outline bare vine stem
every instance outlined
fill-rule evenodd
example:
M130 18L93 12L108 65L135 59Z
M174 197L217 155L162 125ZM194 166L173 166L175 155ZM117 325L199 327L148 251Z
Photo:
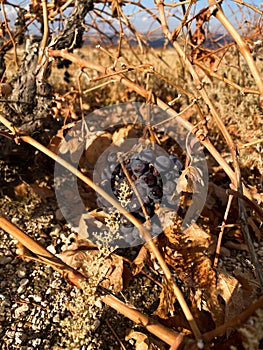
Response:
M149 96L152 100L152 102L157 104L162 110L166 111L169 116L176 118L179 116L172 108L159 98L154 96L148 91L131 80L123 74L119 74L113 77L113 78L120 82L148 100ZM235 189L237 185L235 173L229 165L216 149L210 141L206 134L201 133L196 135L198 136L201 143L209 152L220 165L224 170L230 179ZM61 57L69 60L77 65L81 68L87 68L101 72L105 74L105 67L99 64L81 59L67 52L67 50L49 50L48 52L50 57ZM195 126L186 120L180 119L183 125L189 130L199 130ZM244 187L244 194L251 200L251 195L249 190Z
M88 279L79 272L68 265L56 256L51 253L5 218L0 215L0 228L1 228L17 240L33 253L38 256L42 263L48 264L70 281L73 284L80 289L83 289L82 282ZM182 343L185 336L170 329L162 325L156 321L150 318L136 309L127 305L112 295L107 295L100 298L103 302L130 319L134 322L142 325L150 332L171 346L176 344L178 348Z
M4 7L5 1L1 0L1 8L3 15L5 26L8 33L10 37L10 42L11 40L14 50L14 60L16 67L17 69L18 67L17 48L17 47L16 43L13 36L13 35L10 30L9 27L6 15L5 6Z
M38 60L38 65L40 65L41 64L44 53L47 43L49 34L49 30L48 15L47 2L46 0L42 0L43 17L44 28L44 32L43 37L41 43L40 50L40 54Z
M244 41L234 27L229 21L224 14L220 6L217 5L217 11L215 11L214 15L221 23L226 29L233 38L237 44L241 53L246 61L249 68L257 86L260 94L260 99L261 105L263 108L263 82L256 64L252 56L249 48L245 41ZM214 6L215 2L214 0L209 0L210 6Z
M12 125L6 118L0 115L0 120L11 132L16 134L23 141L29 144L45 154L71 172L95 191L99 194L111 204L132 223L137 227L141 235L147 243L147 247L152 253L154 255L163 271L165 277L168 283L171 287L187 319L195 337L200 340L201 334L199 330L188 306L184 298L182 293L173 279L170 271L162 255L157 247L152 240L152 238L148 230L143 226L139 220L138 220L121 206L118 201L117 201L106 192L102 188L97 185L89 178L83 174L73 166L62 158L58 156L54 153L38 142L31 137L26 135L19 135L19 130Z
M240 169L237 157L236 147L231 136L228 131L220 116L202 84L196 71L179 44L174 40L174 36L169 31L166 19L162 0L155 0L159 11L164 35L170 40L192 76L196 84L196 87L204 101L209 107L212 115L217 125L225 139L231 153L235 170L233 179L231 178L232 183L239 192L243 195L243 185L242 185ZM246 60L257 84L263 104L263 83L261 79L257 68L248 47L236 31L230 22L227 20L219 6L214 0L209 0L210 6L210 15L214 14L227 29L237 43L241 52ZM238 201L239 205L239 210L241 226L244 237L248 244L251 259L256 269L257 276L263 292L263 275L261 269L247 225L246 216L243 200L240 197Z
M228 199L227 205L224 216L223 221L220 232L218 236L216 248L214 261L213 266L215 268L217 268L220 254L220 249L223 236L224 231L226 224L228 216L231 206L233 198L233 195L229 194Z

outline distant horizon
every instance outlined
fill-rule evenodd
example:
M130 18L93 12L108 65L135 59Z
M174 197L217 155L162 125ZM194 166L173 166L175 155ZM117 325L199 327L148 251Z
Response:
M123 11L134 27L138 32L144 35L150 32L160 31L160 25L145 11L144 11L134 4L131 3L122 7ZM255 13L249 11L246 6L242 6L230 0L225 0L222 5L223 10L231 23L241 31L245 29L247 25L255 19ZM183 17L182 8L181 6L171 7L166 6L166 11L167 20L170 31L174 30L180 23ZM210 21L206 25L209 29L210 32L220 32L224 34L225 30L216 18L212 17ZM208 7L208 0L198 0L193 5L189 15L189 18L200 11L203 8ZM11 29L14 29L14 21L17 14L15 9L11 5L4 4L7 17L10 22ZM140 3L159 17L158 11L154 5L153 0L141 0ZM29 33L35 34L40 31L38 21L29 26ZM100 20L100 29L109 34L113 32L108 24ZM263 4L255 0L247 0L247 4L251 5L261 10ZM27 8L31 2L28 0L20 1L22 8ZM111 24L118 29L119 24L118 19L111 18ZM87 28L93 19L92 13L91 11L91 16L87 15L86 20ZM242 18L239 18L237 11L242 7ZM95 6L98 10L104 5L101 3L96 3ZM124 27L124 33L130 35L130 29ZM174 3L173 0L168 0L164 3L169 4ZM0 10L0 21L4 20ZM193 21L192 29L195 29L195 21ZM70 9L67 9L65 13L70 13ZM95 29L90 29L91 34ZM134 10L137 13L134 15Z

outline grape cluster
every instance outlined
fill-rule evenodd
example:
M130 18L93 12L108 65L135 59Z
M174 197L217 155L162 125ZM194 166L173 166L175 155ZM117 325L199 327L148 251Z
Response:
M122 193L124 180L128 185L129 189L127 197L127 203L124 208L128 211L142 223L154 216L156 208L160 206L174 206L177 181L183 166L176 156L163 153L159 154L156 151L149 148L145 148L137 152L130 152L126 153L118 152L108 152L105 167L100 176L100 186L108 193L112 193L116 200L120 200ZM120 224L120 232L122 237L129 242L131 237L139 236L138 230L125 217L121 217ZM160 227L160 223L156 217L151 222L151 230L154 235L161 232ZM103 198L99 197L99 204L107 210L108 203Z

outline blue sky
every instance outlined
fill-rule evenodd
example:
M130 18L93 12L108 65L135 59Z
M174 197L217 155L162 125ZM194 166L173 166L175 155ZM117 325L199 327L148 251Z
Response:
M249 21L254 19L254 15L255 13L244 6L241 6L230 0L224 0L222 6L223 10L228 18L235 27L242 21L245 19ZM139 14L134 17L134 21L135 26L142 30L147 27L151 28L150 27L151 24L150 17L145 14ZM170 25L170 29L179 24L179 21L172 17L172 13L177 14L182 18L182 14L179 7L171 9L171 15L169 23ZM198 0L192 7L192 14L197 13L204 7L208 6L208 0ZM263 1L255 0L246 0L246 3L250 4L254 6L259 9L263 10L263 8L260 8L260 5ZM211 29L214 29L215 31L220 30L220 25L216 19L213 19L210 24ZM149 8L154 9L154 5L153 0L143 0L140 2ZM169 0L164 2L168 3L175 3L175 1ZM244 10L243 15L240 10L241 8ZM259 15L257 15L257 19L259 19ZM177 4L180 1L176 0Z
M237 5L233 0L224 0L222 5L225 13L236 28L241 22L243 27L245 24L245 20L255 22L254 12L248 9L244 6ZM134 5L127 5L122 8L127 16L136 11L136 14L129 18L136 28L141 32L152 30L156 28L156 24L146 12L140 10ZM171 31L179 24L179 20L182 16L181 7L166 8L166 13L169 13L169 21L168 21ZM203 8L208 5L208 0L198 0L192 7L192 14L197 13ZM12 7L5 5L6 12L8 17L11 21L11 27L16 14L15 10ZM219 32L223 30L215 18L209 24L209 29L215 32ZM157 14L158 14L154 6L154 0L141 0L142 4ZM19 1L11 0L9 1L26 8L30 2L29 0L25 0ZM253 5L259 9L260 9L260 5L263 1L257 0L246 0L247 3ZM171 0L166 0L166 4L179 3L179 0L175 1ZM2 19L2 15L0 10L0 22ZM243 14L240 10L240 7L244 9ZM257 15L256 19L259 19L259 15ZM97 7L103 5L94 5Z

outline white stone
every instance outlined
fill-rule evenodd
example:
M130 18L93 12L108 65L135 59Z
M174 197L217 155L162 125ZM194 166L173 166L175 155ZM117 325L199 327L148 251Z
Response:
M40 296L34 295L36 296L33 296L34 301L38 303L42 301L42 297Z
M21 315L27 311L28 311L29 308L27 304L22 304L21 306L15 309L15 318L17 319L21 317Z

